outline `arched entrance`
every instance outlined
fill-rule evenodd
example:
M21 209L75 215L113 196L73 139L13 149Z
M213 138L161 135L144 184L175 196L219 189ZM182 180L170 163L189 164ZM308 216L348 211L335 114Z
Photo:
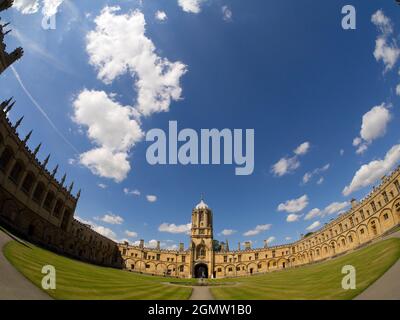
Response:
M197 264L194 268L194 277L197 278L208 278L208 268L206 264L200 263L202 264Z

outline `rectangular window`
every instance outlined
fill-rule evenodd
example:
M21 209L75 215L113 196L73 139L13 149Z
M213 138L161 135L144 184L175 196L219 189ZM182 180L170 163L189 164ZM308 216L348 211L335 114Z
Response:
M376 208L375 202L373 201L370 203L372 208L375 213L377 209Z
M396 188L398 192L399 194L400 192L400 184L398 180L397 179L394 183Z
M388 204L389 200L388 196L386 192L383 192L382 195L386 204L387 202Z
M227 261L227 256L225 256L223 257L225 264Z

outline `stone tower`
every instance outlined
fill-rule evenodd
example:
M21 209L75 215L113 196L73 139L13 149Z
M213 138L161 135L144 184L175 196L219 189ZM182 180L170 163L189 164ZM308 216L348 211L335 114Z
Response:
M191 276L194 278L209 278L213 276L214 266L213 241L213 222L212 211L202 199L198 205L193 209L192 213L191 236Z

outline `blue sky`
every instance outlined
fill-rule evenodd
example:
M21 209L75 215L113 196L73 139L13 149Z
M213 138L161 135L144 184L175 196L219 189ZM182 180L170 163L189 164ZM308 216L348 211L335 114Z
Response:
M43 141L39 156L42 160L51 152L50 169L60 163L59 174L67 173L67 182L75 181L75 189L83 188L76 215L92 224L95 229L117 240L162 240L164 247L173 248L180 241L188 242L187 229L192 209L204 194L205 200L213 210L215 239L230 241L231 247L249 239L258 247L268 237L273 245L294 241L312 225L322 225L344 210L350 198L362 198L384 173L388 173L399 163L400 151L398 130L400 83L399 69L400 11L393 1L352 1L357 13L357 30L343 30L341 9L348 1L239 1L177 1L82 1L16 0L17 7L3 14L3 21L12 21L13 33L6 39L8 47L24 46L25 56L14 66L25 88L58 129L53 128L23 89L11 69L0 78L0 94L3 99L14 96L18 103L9 116L14 121L24 114L26 119L20 129L21 136L34 129L30 144L32 148ZM150 166L146 160L147 143L142 136L153 127L167 130L170 120L176 120L180 129L224 128L255 129L255 170L251 176L235 176L233 166L184 166L180 165ZM49 14L56 10L56 30L46 30L41 27L43 15Z

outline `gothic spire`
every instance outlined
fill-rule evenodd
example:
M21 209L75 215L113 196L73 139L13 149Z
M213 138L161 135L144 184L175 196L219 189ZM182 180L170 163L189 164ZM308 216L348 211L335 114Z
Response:
M66 179L66 175L65 172L62 178L60 183L61 185L62 187Z
M38 143L40 144L34 149L33 154L35 156L36 156L41 147L42 143Z
M43 164L44 169L46 167L48 163L50 158L50 154L48 154L48 155L44 161Z
M24 144L26 144L30 138L32 134L33 130L31 130L26 136L24 140L23 141Z
M81 195L81 190L80 188L77 194L76 198L79 199Z
M74 185L74 182L72 182L68 190L69 192L70 194L72 190Z
M24 116L22 116L15 124L14 128L15 130L19 127L22 122L22 121L24 118Z
M1 110L4 110L10 103L13 99L13 97L10 98L10 99L3 101L0 105Z
M54 169L53 169L52 174L53 178L55 176L58 170L59 166L58 163Z
M11 103L4 111L6 114L9 113L15 104L15 101Z

